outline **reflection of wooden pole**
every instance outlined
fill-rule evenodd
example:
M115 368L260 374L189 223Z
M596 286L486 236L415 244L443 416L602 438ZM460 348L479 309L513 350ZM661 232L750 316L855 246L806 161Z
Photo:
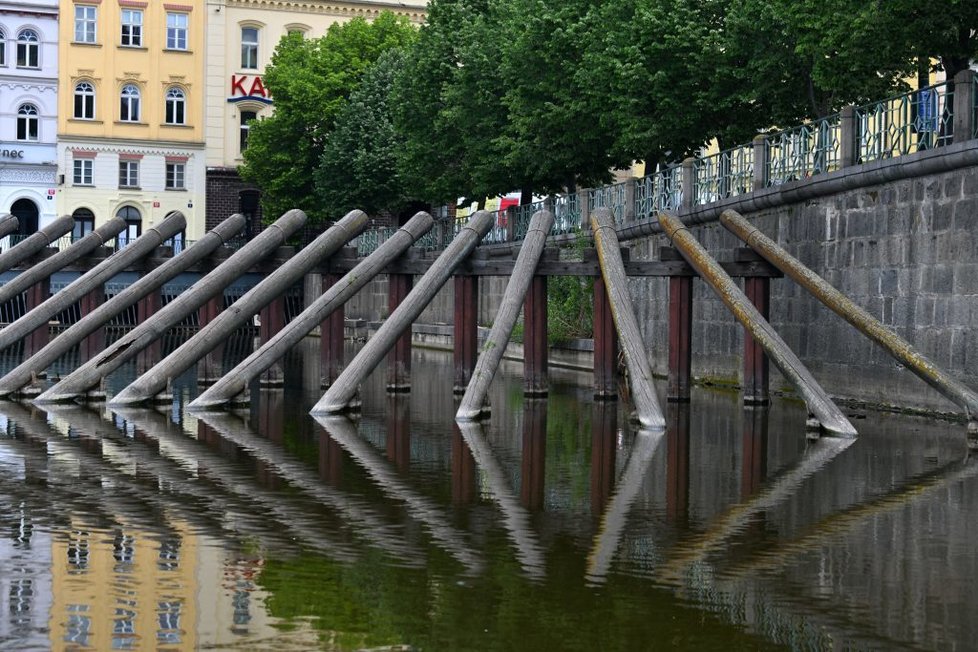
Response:
M463 437L458 422L453 424L451 446L452 499L455 505L466 505L472 502L476 492L475 475L475 460Z
M342 448L333 440L329 436L322 427L317 424L318 433L319 473L320 477L331 486L337 488L341 487L343 474L342 453Z
M681 526L685 525L688 519L689 481L690 407L688 403L670 403L667 409L667 450L666 491L667 515L670 521Z
M521 501L528 510L535 511L542 509L544 502L546 447L547 413L547 401L527 399L524 404L522 443L521 486Z
M767 463L768 433L768 413L766 409L760 408L752 409L748 408L743 411L743 427L741 471L741 498L747 498L758 490L766 477Z
M386 445L387 457L392 462L402 471L407 471L410 465L410 419L409 400L401 394L388 394L387 399L386 418L387 422Z
M590 492L591 512L593 516L601 516L614 487L617 438L617 420L618 404L596 400L592 408L592 442Z
M762 316L736 284L717 262L689 232L679 219L664 212L659 212L658 220L665 233L706 283L712 287L718 296L738 320L764 349L783 374L795 387L813 413L825 429L844 436L856 436L856 430L817 382L808 370L768 322Z
M594 371L594 398L599 400L608 399L613 400L618 397L617 377L618 351L618 341L606 286L604 280L598 276L594 281L593 289Z

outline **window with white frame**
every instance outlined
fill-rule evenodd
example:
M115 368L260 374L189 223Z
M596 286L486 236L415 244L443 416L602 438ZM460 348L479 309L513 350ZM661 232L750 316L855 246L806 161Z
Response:
M20 68L39 68L39 40L38 33L32 29L24 29L18 34L16 46L16 65Z
M186 98L183 90L176 87L172 87L167 90L165 98L165 120L166 124L177 125L186 125L185 114Z
M90 82L84 81L76 84L74 91L74 108L73 117L76 119L84 119L89 120L94 119L95 93L94 87Z
M257 113L254 111L240 111L240 125L239 138L240 152L244 152L247 146L247 144L250 127L249 123L257 119Z
M241 30L241 69L258 69L258 58L259 30L255 27L243 27Z
M140 118L140 91L135 85L129 84L122 88L121 94L120 115L120 121L133 122L138 122Z
M123 8L121 14L121 46L142 47L143 12L141 9L133 9Z
M96 41L97 7L84 5L76 5L74 9L75 28L74 41L78 43L85 43L94 44Z
M18 108L16 128L16 139L19 141L37 141L39 138L39 114L38 109L34 104L23 104Z
M74 219L74 225L72 235L72 242L78 241L92 232L94 228L95 217L93 211L87 208L79 208L74 211L72 215Z
M4 29L0 28L0 66L6 66L6 51L7 47L6 40L6 33Z
M165 165L165 188L169 190L182 190L186 189L185 180L185 164L181 162L167 162Z
M73 185L80 185L89 186L93 185L93 160L88 157L83 159L73 159L73 178L72 176Z
M139 188L139 160L124 159L119 161L119 188Z
M141 235L141 215L138 209L132 206L123 206L117 211L116 216L125 220L126 224L126 229L119 233L117 237L117 248L123 248Z
M188 14L184 13L167 13L166 20L166 48L173 50L187 50L187 41L189 18Z

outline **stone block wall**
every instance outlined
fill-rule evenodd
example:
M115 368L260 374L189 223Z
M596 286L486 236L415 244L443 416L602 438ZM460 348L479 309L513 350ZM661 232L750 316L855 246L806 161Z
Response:
M978 168L963 169L854 190L831 196L745 214L761 230L952 375L974 388L978 383ZM958 411L955 407L788 278L772 280L771 322L831 395L885 405ZM694 283L693 374L703 381L740 384L743 331L709 287L698 279ZM667 373L667 289L665 280L631 280L631 288L655 372ZM728 260L742 243L716 222L689 229L716 258ZM634 259L655 259L667 239L659 234L628 243ZM776 369L772 369L772 389L791 391Z

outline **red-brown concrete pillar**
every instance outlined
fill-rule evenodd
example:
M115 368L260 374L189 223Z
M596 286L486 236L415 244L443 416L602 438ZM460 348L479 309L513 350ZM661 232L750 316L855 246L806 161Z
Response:
M548 354L547 325L547 276L534 276L524 301L524 395L528 397L545 397L548 393Z
M387 391L410 391L411 345L412 331L410 325L399 337L387 357L388 366L387 379ZM407 296L413 287L413 276L406 274L389 274L388 282L389 310L388 314L392 314L395 310Z
M45 322L24 339L24 359L32 355L48 344L49 338L49 324ZM26 310L29 312L49 298L50 294L50 278L45 278L31 286L25 291L26 299Z
M454 276L454 283L454 394L464 394L477 361L478 353L478 276Z
M769 365L768 358L763 349L745 329L744 334L744 384L743 399L745 404L767 404L769 400ZM745 294L765 319L769 319L770 305L770 279L763 277L745 278Z
M154 315L162 308L163 298L161 289L148 294L137 302L136 310L137 324L142 324ZM162 341L157 339L141 351L137 357L137 368L141 373L150 368L161 359Z
M320 334L322 377L322 386L327 387L334 382L343 368L344 360L344 331L345 313L344 306L341 305L322 321L320 325ZM339 274L331 273L323 276L323 292L329 289L341 278Z
M592 404L592 443L590 491L592 516L598 517L602 515L614 489L615 481L615 465L617 438L617 418L618 406L615 402L597 401Z
M285 326L285 295L279 295L259 311L260 319L259 337L261 345L266 343ZM259 381L261 385L272 386L282 385L284 381L284 374L281 363L277 360L262 376Z
M532 511L540 510L543 506L544 499L547 416L547 402L542 400L528 399L524 403L521 475L521 501L526 508Z
M198 384L211 384L217 381L222 373L224 347L223 342L204 357L198 367ZM223 293L210 299L198 309L198 327L202 329L218 317L224 308L224 297Z
M692 294L693 280L692 276L670 276L669 281L669 354L669 370L667 400L674 402L685 402L690 400L691 376Z
M80 346L81 362L86 362L99 352L105 348L106 341L104 323L82 340ZM83 318L99 307L105 300L104 285L100 285L79 299L80 317Z
M602 278L597 276L594 280L593 293L594 365L594 398L600 400L617 400L618 364L618 340L606 286Z

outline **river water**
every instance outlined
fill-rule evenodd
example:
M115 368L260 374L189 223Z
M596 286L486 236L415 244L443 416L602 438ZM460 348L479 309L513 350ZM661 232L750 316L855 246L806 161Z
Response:
M697 389L689 406L669 405L667 432L638 432L629 421L625 402L593 402L586 375L555 375L548 400L524 400L519 366L505 366L491 389L492 418L464 430L455 425L451 355L415 349L412 393L388 395L382 367L363 386L361 415L317 421L306 414L320 396L316 341L308 340L287 365L285 389L254 390L248 411L195 415L182 411L197 389L190 375L176 383L172 407L118 411L80 406L41 410L26 403L0 402L0 649L534 650L893 649L967 650L978 647L978 465L969 461L963 426L912 416L866 412L854 415L859 439L806 438L804 406L780 399L767 409L743 409L734 393ZM119 390L135 371L129 367L110 380L109 393Z

